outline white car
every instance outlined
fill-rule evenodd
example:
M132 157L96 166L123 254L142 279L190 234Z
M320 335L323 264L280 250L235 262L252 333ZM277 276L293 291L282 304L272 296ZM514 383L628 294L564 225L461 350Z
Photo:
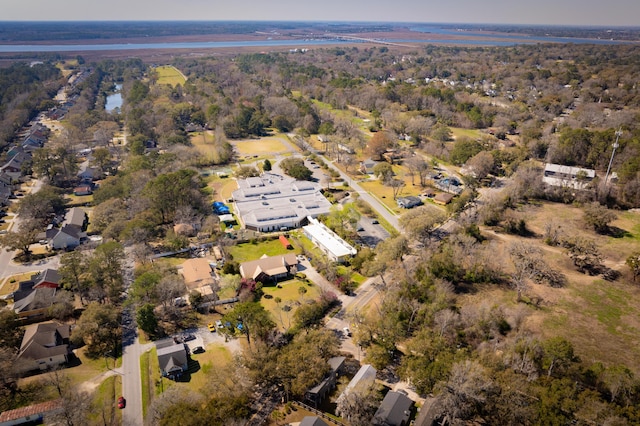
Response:
M343 330L345 336L347 337L351 337L351 332L349 328L350 327L344 327Z

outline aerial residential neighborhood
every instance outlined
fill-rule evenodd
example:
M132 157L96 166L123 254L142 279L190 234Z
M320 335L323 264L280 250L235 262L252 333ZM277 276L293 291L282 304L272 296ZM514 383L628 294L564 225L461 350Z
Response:
M69 54L40 55L0 53L0 351L4 373L0 386L0 424L133 425L220 425L383 426L483 424L640 424L640 310L640 212L638 47L636 31L602 34L597 29L555 28L556 37L528 28L546 44L509 32L500 33L508 45L477 35L443 29L441 45L427 41L433 30L377 24L299 24L249 23L218 26L203 22L192 26L126 23L123 28L146 37L230 37L239 31L246 50L185 51L151 46ZM128 40L114 22L73 27L89 39ZM48 43L66 39L66 30L52 23ZM291 40L311 42L312 48L291 48ZM16 30L17 40L28 44L28 34ZM483 41L478 48L459 40Z

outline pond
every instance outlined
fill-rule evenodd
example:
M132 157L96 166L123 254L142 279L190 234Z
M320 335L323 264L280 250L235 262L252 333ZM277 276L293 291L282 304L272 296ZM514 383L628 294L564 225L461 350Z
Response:
M122 106L123 101L121 93L122 85L120 84L116 84L116 91L112 94L107 96L105 107L105 110L110 113L115 111L117 108L119 111Z

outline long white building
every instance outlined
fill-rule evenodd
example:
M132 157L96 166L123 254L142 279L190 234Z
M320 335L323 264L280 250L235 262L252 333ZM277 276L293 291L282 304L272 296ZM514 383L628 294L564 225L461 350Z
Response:
M552 186L567 187L578 189L586 189L596 175L594 170L549 163L545 164L545 167L542 181Z
M313 218L309 217L309 225L303 227L304 234L334 262L342 263L352 256L357 255L357 250L320 222Z

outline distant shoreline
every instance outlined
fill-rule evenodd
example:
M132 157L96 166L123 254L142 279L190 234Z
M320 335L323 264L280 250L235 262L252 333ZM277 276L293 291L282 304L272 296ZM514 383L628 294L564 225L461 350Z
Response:
M569 36L532 35L524 30L531 27L440 24L348 23L315 23L293 22L280 23L266 22L197 22L192 24L182 22L84 22L70 23L38 22L30 23L0 22L0 61L38 60L53 55L66 58L78 54L90 60L138 57L146 61L159 61L186 55L198 56L273 51L286 51L297 48L326 48L336 46L381 47L388 43L399 49L416 49L428 44L476 47L509 46L518 44L549 43L639 44L636 40L612 40ZM562 30L575 35L594 35L606 29L566 27ZM634 30L619 30L631 38L640 35L640 29ZM541 27L540 31L549 30Z

